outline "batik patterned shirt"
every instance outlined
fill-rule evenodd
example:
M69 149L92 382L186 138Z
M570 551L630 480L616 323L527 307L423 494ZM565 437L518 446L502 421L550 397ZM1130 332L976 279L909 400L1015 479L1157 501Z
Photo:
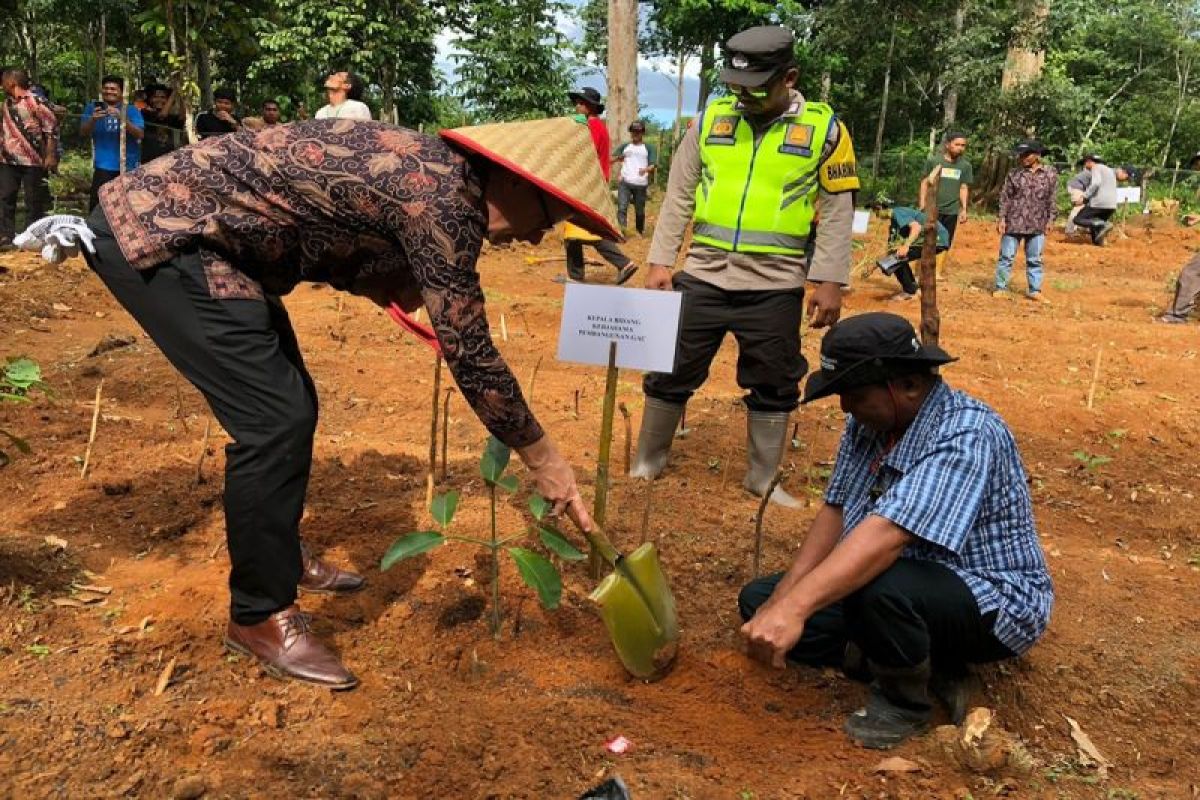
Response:
M408 311L425 304L446 360L465 397L490 432L513 448L536 442L543 434L490 336L476 264L488 223L479 176L468 160L438 138L378 122L328 118L215 137L168 154L103 186L100 201L125 257L136 269L149 269L183 252L199 251L213 297L233 299L285 294L302 281L324 282L383 303L393 299Z
M1043 164L1037 169L1019 167L1009 172L1002 187L999 198L999 219L1005 223L1005 234L1016 235L1043 234L1053 221L1057 212L1056 200L1058 175L1053 167Z
M17 166L43 167L46 142L50 140L58 141L59 125L53 110L42 100L31 93L18 98L9 97L4 100L0 118L0 135L3 139L0 154L4 163Z
M986 405L938 381L913 422L891 450L885 451L885 437L848 418L824 501L842 508L845 536L870 515L882 516L916 537L900 557L939 562L954 571L974 594L981 615L996 611L993 633L1000 642L1018 655L1029 649L1045 631L1053 601L1053 588L1035 528L1027 479L1013 436L999 415Z

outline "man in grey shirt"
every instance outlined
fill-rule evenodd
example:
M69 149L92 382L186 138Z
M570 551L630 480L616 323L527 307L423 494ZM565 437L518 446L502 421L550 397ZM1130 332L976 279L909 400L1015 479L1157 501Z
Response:
M672 161L669 182L648 258L647 288L684 292L675 371L648 374L644 382L646 400L632 475L652 480L665 469L675 429L688 399L705 381L712 361L728 332L738 341L737 381L746 392L748 469L743 487L760 496L766 492L782 458L789 416L799 403L799 382L808 367L800 353L800 330L805 283L813 285L807 307L811 328L821 328L838 321L842 287L849 282L853 194L859 187L852 144L848 132L826 104L808 102L793 88L798 77L792 33L782 27L766 26L746 30L728 40L722 80L730 87L730 96L713 100L684 137ZM689 222L693 222L693 241L681 273L671 274ZM777 486L770 500L794 507L798 502Z
M1110 220L1117 207L1117 182L1128 179L1129 174L1126 168L1118 167L1115 171L1106 164L1101 157L1095 154L1088 154L1083 158L1084 167L1090 174L1090 181L1084 193L1085 205L1075 217L1074 225L1088 232L1094 245L1101 246L1112 227Z
M1072 203L1072 208L1069 214L1063 231L1069 236L1074 235L1078 229L1074 222L1075 218L1082 209L1085 201L1085 194L1091 179L1091 172L1086 169L1082 169L1082 161L1077 165L1081 167L1080 171L1069 180L1066 187Z

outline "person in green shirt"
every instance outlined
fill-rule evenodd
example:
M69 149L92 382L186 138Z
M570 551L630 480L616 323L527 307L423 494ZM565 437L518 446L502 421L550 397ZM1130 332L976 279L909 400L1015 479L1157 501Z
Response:
M927 176L938 166L942 167L936 198L940 223L945 227L952 245L958 223L966 223L970 186L973 182L973 172L971 164L964 155L968 143L965 133L953 132L946 133L940 154L927 158L922 175ZM922 180L919 189L919 199L918 208L925 209L929 181Z

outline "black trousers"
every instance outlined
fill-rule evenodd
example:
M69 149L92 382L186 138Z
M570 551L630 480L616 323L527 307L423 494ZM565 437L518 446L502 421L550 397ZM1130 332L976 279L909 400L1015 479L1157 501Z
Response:
M565 245L568 276L573 279L579 281L585 280L585 270L584 243L594 247L596 251L619 271L632 262L615 242L603 239L593 242L584 242L573 239L567 239Z
M1087 230L1093 243L1097 242L1099 233L1103 226L1115 213L1115 209L1101 209L1085 205L1075 217L1074 224L1078 227Z
M1002 660L1016 655L991 634L997 612L981 614L969 588L951 569L935 562L902 558L857 592L817 612L808 621L801 639L789 654L789 659L816 666L842 666L847 642L856 643L867 659L886 667L899 668L916 666L929 657L937 671L957 677L965 673L967 664ZM754 580L742 589L738 599L740 615L748 621L769 597L783 575L776 574Z
M98 204L98 193L101 187L108 182L120 176L120 171L105 170L98 168L94 168L90 192L89 203L89 212L95 209Z
M96 235L96 253L86 256L90 266L171 362L204 395L214 415L234 441L226 447L224 510L230 560L231 617L239 624L255 624L293 603L302 573L299 528L311 468L313 439L318 410L315 386L304 365L287 312L277 297L267 296L262 300L212 298L198 253L183 254L148 270L136 270L124 259L101 208L87 220Z
M642 386L646 395L666 402L684 404L708 377L711 363L727 333L732 333L739 344L736 375L739 386L747 391L744 401L749 410L768 412L790 412L798 406L800 380L806 372L807 364L800 351L800 329L804 289L749 291L727 291L685 273L674 275L675 289L683 293L680 327L675 367L673 373L648 373Z
M0 164L0 239L12 239L16 233L16 214L18 193L23 190L26 209L25 224L28 225L46 215L51 205L51 197L47 181L47 171L41 167Z
M959 218L958 214L938 214L939 221L947 231L948 237L947 250L952 244L954 239Z
M648 185L641 186L628 183L624 181L619 181L618 188L617 212L619 224L624 228L627 222L628 205L632 201L635 212L636 229L639 234L643 234L645 229L645 211L648 189Z

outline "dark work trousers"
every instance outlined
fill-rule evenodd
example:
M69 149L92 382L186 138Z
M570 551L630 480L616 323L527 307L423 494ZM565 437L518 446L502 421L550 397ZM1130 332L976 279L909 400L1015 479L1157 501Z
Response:
M318 408L315 386L306 370L286 310L276 296L259 300L212 298L198 254L179 255L151 269L136 271L124 258L100 208L87 221L96 235L96 253L86 256L91 267L176 368L204 395L214 415L234 441L226 447L224 509L230 561L231 616L237 624L253 625L293 603L302 573L299 528L312 461L312 448Z
M910 247L908 257L893 273L900 284L903 291L908 294L917 294L919 290L919 282L914 271L914 264L919 269L923 251L923 245L919 247ZM950 248L938 246L935 252L939 254Z
M938 214L939 221L946 230L948 235L947 250L952 244L954 239L959 218L959 216L956 212L955 214Z
M1098 235L1104 225L1115 213L1115 209L1101 209L1085 205L1075 217L1074 223L1077 227L1087 230L1094 245L1098 240Z
M18 194L23 190L24 194L26 213L24 222L26 226L45 216L51 205L51 198L47 182L47 172L43 167L0 164L0 240L11 240L16 233L16 214Z
M584 243L592 246L602 256L619 271L632 262L615 242L603 239L593 242L585 242L573 239L567 239L565 245L568 276L573 280L584 281L586 277L585 272Z
M639 234L643 234L645 229L645 211L648 189L648 185L634 185L621 180L618 185L617 206L618 222L624 229L627 224L627 214L630 201L634 204L636 229Z
M847 642L855 642L867 659L887 668L913 667L930 658L936 671L956 677L965 674L967 664L992 662L1016 655L991 634L997 612L981 613L967 584L946 566L931 561L901 558L867 585L838 602L821 609L808 620L801 639L788 655L789 659L815 666L842 666ZM738 594L739 612L748 621L768 598L782 577L781 573L753 580Z
M743 401L750 411L789 412L798 406L800 380L806 372L806 362L800 351L800 329L804 289L748 291L727 291L685 273L674 275L674 287L683 293L681 317L675 366L673 373L648 373L643 386L646 395L669 403L684 404L708 377L710 365L727 333L732 333L738 342L737 383L748 392Z
M94 167L89 200L89 212L95 209L98 204L98 192L103 185L120 176L120 171L106 170Z

